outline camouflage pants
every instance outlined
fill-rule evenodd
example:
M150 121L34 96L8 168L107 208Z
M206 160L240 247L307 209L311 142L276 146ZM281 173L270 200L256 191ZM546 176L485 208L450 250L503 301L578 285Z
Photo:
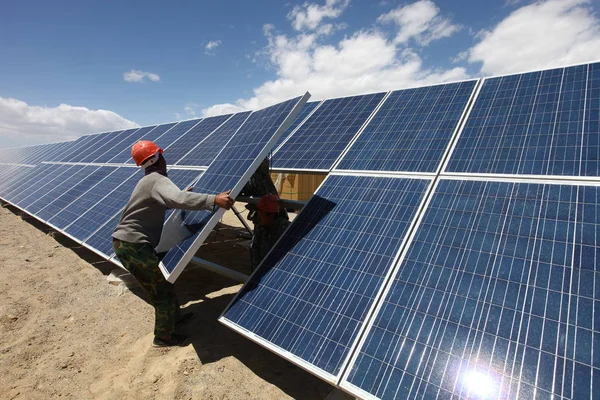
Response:
M159 264L160 260L152 246L149 244L136 244L113 240L113 245L116 255L125 268L134 276L147 296L150 303L155 309L155 324L154 335L160 338L169 338L174 331L176 322L180 315L180 308L174 290L173 285L165 279L159 268Z

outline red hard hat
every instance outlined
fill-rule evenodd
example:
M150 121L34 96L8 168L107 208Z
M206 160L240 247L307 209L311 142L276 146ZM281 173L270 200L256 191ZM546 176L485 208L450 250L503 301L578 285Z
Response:
M153 156L158 153L163 153L163 149L159 148L154 142L146 140L140 140L133 145L131 151L132 157L136 164L136 165L141 166L146 161Z
M263 196L259 199L258 205L257 203L257 208L265 212L275 213L279 212L279 199L276 195L272 194L267 195Z

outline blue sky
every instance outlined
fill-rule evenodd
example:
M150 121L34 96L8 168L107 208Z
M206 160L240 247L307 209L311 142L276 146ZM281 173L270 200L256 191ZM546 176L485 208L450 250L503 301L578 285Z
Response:
M183 1L164 2L152 1L20 1L3 3L0 28L0 148L72 139L82 134L259 108L310 91L315 99L365 93L600 60L600 4L592 0L498 1L455 0L381 1L377 0L253 1L227 1L217 2Z

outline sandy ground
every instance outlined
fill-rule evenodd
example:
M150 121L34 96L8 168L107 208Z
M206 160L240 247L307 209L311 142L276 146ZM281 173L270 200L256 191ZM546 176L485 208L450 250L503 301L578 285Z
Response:
M217 318L240 286L233 281L198 268L187 269L176 282L176 289L182 306L197 316L180 331L191 336L191 343L185 347L157 349L151 347L154 313L139 291L134 288L130 291L107 282L107 276L114 266L105 262L91 252L29 217L23 216L13 207L1 207L0 212L0 399L45 399L49 398L96 399L324 399L333 391L331 386L218 323ZM246 248L240 245L244 231L231 213L227 213L221 228L199 252L202 257L249 274L249 256Z

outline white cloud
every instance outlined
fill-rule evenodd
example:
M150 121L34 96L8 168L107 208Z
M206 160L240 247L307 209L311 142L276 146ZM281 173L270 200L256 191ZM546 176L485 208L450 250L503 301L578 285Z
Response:
M147 80L154 82L160 81L160 76L157 74L149 72L145 72L140 70L131 70L131 71L123 73L123 77L125 81L132 83L139 83L143 82Z
M292 22L292 26L296 31L309 30L315 30L325 18L333 19L338 18L349 4L350 0L326 0L326 2L323 6L306 2L302 6L296 5L288 15L288 19Z
M135 122L128 120L111 111L105 110L91 110L85 107L77 107L61 103L58 107L32 106L17 99L0 97L0 141L17 143L21 145L54 142L74 139L84 134L130 128L138 126Z
M468 61L472 63L481 62L481 73L485 75L494 75L540 69L585 62L597 59L600 52L600 22L594 13L589 0L549 0L536 2L522 7L516 10L490 30L484 30L478 34L479 42L467 51Z
M312 100L357 94L361 94L442 82L459 80L469 78L466 69L459 67L435 70L424 67L418 48L411 47L405 42L400 43L394 31L390 37L384 32L376 28L354 32L337 43L329 44L324 42L327 33L320 33L325 25L323 17L311 19L305 16L299 19L294 14L295 18L290 18L295 28L310 27L291 37L278 33L273 25L266 24L263 31L269 43L257 57L259 61L266 57L270 68L276 70L277 78L266 82L254 89L253 97L238 100L233 104L221 104L202 111L206 114L218 114L222 108L235 107L242 109L258 109L301 94L308 90L312 95ZM448 19L440 17L440 10L434 7L434 12L429 14L424 27L409 36L419 40L411 41L416 46L420 46L450 34L450 30L441 28L452 26ZM341 3L330 1L323 7L346 6L348 2ZM301 10L322 9L317 6L305 3ZM431 2L420 1L414 4L423 4Z
M221 40L216 40L214 41L209 41L207 45L205 47L205 54L209 55L213 55L214 54L214 50L222 43Z
M207 117L226 114L233 113L241 112L246 110L245 108L239 105L230 104L226 103L224 104L220 104L212 106L203 110L202 111L202 116Z
M431 0L421 0L414 3L399 7L379 17L377 22L386 23L394 23L399 28L395 40L396 43L406 43L411 39L422 45L428 45L431 41L450 36L459 30L462 27L451 23L450 19L439 16L440 10Z

